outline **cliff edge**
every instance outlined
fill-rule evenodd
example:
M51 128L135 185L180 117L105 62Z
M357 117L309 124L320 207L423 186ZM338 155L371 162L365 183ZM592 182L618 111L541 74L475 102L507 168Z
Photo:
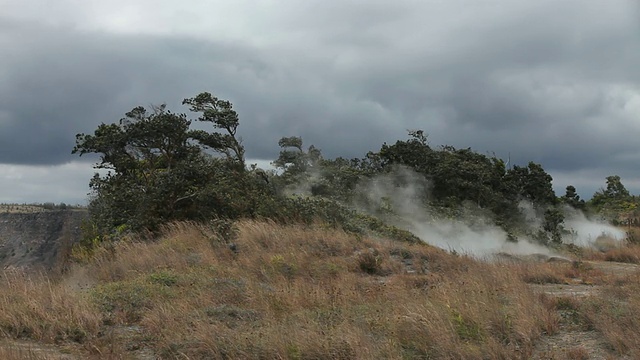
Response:
M84 210L54 210L29 213L0 213L0 267L4 269L9 268L27 268L51 270L62 264L63 260L69 254L73 244L80 240L81 232L81 222L88 217L88 212Z

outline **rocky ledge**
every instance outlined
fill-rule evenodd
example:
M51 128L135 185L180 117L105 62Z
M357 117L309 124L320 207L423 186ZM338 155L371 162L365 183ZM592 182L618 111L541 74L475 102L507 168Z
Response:
M12 268L25 268L49 270L53 270L62 265L63 261L70 252L73 245L80 239L82 221L88 217L88 213L84 210L54 210L29 213L0 213L0 265L3 269Z

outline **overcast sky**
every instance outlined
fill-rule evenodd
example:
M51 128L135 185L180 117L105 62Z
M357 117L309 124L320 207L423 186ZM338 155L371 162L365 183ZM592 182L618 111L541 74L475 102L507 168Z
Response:
M278 156L277 140L283 136L302 136L306 144L316 144L326 157L362 157L368 150L378 150L382 143L406 138L407 129L424 129L433 145L447 144L496 155L517 164L538 161L553 177L558 194L570 183L587 199L604 184L607 175L618 174L631 193L640 194L640 7L635 0L445 0L235 0L231 1L93 0L0 0L0 202L55 202L84 203L93 171L90 160L71 155L76 133L93 131L101 122L115 122L135 106L166 103L175 111L186 112L179 102L206 90L233 103L240 115L241 131L249 158L266 162Z

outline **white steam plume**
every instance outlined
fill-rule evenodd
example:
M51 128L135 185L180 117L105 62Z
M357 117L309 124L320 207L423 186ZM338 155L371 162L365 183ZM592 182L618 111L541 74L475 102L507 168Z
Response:
M581 212L572 208L568 207L565 210L566 217L565 222L565 228L572 233L564 237L563 242L570 243L583 247L600 247L602 240L618 244L627 238L625 231L605 223L589 219Z
M480 257L503 252L520 255L538 253L550 255L550 251L545 247L522 239L516 243L507 240L507 233L499 227L493 224L487 213L483 215L482 210L469 205L461 212L470 215L465 219L436 219L425 204L424 199L428 191L428 184L422 175L416 173L409 169L400 167L391 174L380 176L368 182L362 184L360 191L369 195L369 205L374 205L374 209L360 206L361 210L374 213L382 207L389 206L399 218L392 222L395 226L410 231L429 244L448 250Z

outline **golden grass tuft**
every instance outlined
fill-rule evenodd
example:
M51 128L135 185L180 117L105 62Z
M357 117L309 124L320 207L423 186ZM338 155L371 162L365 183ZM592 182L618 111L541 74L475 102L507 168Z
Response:
M574 347L570 349L569 349L566 354L568 360L589 360L591 357L589 351L583 347Z
M88 340L99 328L101 319L95 307L84 294L53 283L43 275L30 275L18 270L5 270L0 282L0 330L3 334L16 338L28 338L48 342L60 342L71 341L82 343Z

